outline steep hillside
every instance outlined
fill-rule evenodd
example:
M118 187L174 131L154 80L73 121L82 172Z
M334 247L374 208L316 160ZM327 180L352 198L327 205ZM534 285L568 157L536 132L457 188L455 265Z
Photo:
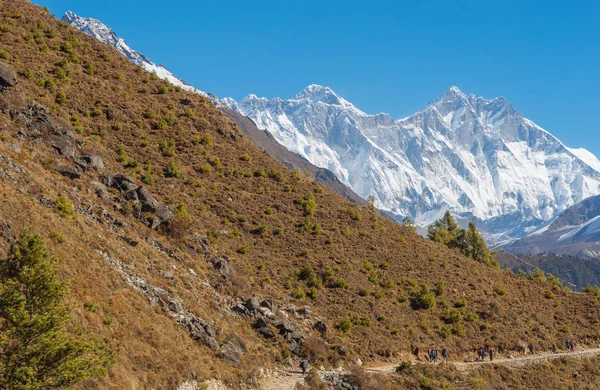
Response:
M199 93L207 97L214 103L262 149L266 151L289 168L305 172L309 171L318 182L327 186L357 204L366 205L366 201L361 198L345 185L330 171L317 167L301 156L288 150L280 144L268 133L258 129L252 120L230 109L219 101L216 96L208 94L188 85L176 77L162 66L158 66L142 54L130 48L121 37L117 36L115 32L103 23L95 19L81 17L68 10L61 19L85 33L115 48L134 64L142 67L150 73L154 73L160 78L166 80L175 85L190 91Z
M316 165L331 170L346 184L362 197L375 196L377 207L399 216L411 216L419 226L428 226L448 209L466 220L477 219L484 230L498 238L505 236L516 238L526 235L570 206L590 196L600 194L600 162L590 153L582 149L569 149L553 136L522 115L505 99L500 97L489 100L472 95L468 96L454 86L442 96L428 104L422 111L401 120L394 120L387 114L368 115L327 87L312 84L291 99L268 99L250 95L239 102L229 98L221 100L233 109L251 118L259 128L269 131L278 141L289 149L300 154Z
M219 107L256 145L290 169L294 169L304 173L309 173L317 182L330 188L334 191L356 204L363 206L367 205L366 201L341 182L332 172L326 169L317 167L298 154L292 152L277 142L277 140L269 133L262 130L258 129L252 120L226 107Z
M553 253L581 257L591 258L600 256L600 196L592 196L572 206L559 215L551 224L537 231L530 235L506 245L506 249L514 253L525 254Z
M468 358L474 349L486 344L505 354L550 349L570 336L582 344L597 344L600 307L593 297L572 292L554 283L525 279L464 257L412 233L410 229L389 221L368 207L360 207L296 171L291 171L261 150L205 97L173 86L132 64L115 50L57 20L26 0L1 1L0 37L1 61L19 73L20 83L0 91L0 260L4 258L16 235L28 225L48 239L52 255L61 259L62 276L69 279L77 330L102 337L115 352L118 362L103 381L86 383L81 388L176 388L184 382L216 377L236 388L257 383L265 368L296 363L297 356L309 356L312 362L330 367L362 360L407 358L414 346L448 345L456 359Z

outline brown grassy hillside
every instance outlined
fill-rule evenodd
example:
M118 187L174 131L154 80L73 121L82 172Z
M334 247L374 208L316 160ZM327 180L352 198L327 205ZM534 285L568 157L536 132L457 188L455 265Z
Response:
M28 226L48 238L53 255L63 259L63 275L71 280L71 295L77 320L85 332L103 337L115 351L119 362L104 381L88 388L171 388L186 378L219 377L235 384L253 377L258 367L287 361L292 344L279 336L267 341L251 328L254 319L230 311L236 303L253 295L311 310L309 315L288 311L306 339L299 352L327 362L395 356L416 346L447 345L458 359L485 344L505 353L518 353L526 344L535 350L548 350L570 336L582 344L598 342L600 305L590 297L543 281L526 279L474 261L420 237L366 207L357 206L300 173L289 170L254 145L231 121L205 98L178 89L132 65L116 51L71 28L25 0L0 1L0 60L20 74L20 84L0 94L0 223L3 227L0 253L7 253L11 236ZM152 305L132 275L140 277L172 298L216 328L215 340L222 346L246 343L240 364L227 360L222 349L211 349L193 340L160 303ZM144 184L160 203L180 212L171 222L153 230L148 225L156 214L140 209L139 203L113 187L100 199L91 181L99 182L121 172ZM71 130L80 143L74 158L57 154L51 141L37 139L19 113L40 114L30 108L33 101L48 109L48 117ZM57 173L57 164L75 169L80 155L99 154L107 167L87 170L76 180ZM224 279L206 259L225 255L238 275ZM411 304L423 285L431 289L435 306L428 309L413 308ZM75 213L62 218L54 204L61 194L75 206ZM319 318L329 327L323 336L311 328Z

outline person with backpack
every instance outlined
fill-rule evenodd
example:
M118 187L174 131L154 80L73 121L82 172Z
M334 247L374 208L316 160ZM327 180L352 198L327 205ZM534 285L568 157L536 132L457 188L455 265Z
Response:
M489 354L490 358L490 362L493 361L494 355L494 349L492 348L490 348Z
M307 362L309 361L305 358L301 360L300 365L300 366L302 370L302 374L303 376L306 375L307 370L309 362Z
M478 353L479 357L479 360L483 362L486 356L487 356L484 350L484 348L480 348Z
M447 365L448 361L448 358L449 352L447 348L445 346L442 350L442 356L443 360Z

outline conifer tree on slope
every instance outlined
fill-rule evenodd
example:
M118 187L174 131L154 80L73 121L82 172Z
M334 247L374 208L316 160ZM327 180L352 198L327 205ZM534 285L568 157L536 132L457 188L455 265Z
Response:
M470 222L467 230L460 228L448 210L441 219L428 227L428 238L433 241L440 243L450 248L458 250L462 254L475 260L492 265L497 266L497 262L494 258L493 254L489 251L483 238L478 231L475 223Z
M102 342L73 336L67 331L66 326L70 319L70 311L64 302L68 289L67 284L57 278L57 259L48 259L48 251L42 237L27 230L22 234L20 241L13 246L10 257L0 262L0 388L14 390L52 389L65 388L90 377L105 375L109 366L114 362L114 355Z

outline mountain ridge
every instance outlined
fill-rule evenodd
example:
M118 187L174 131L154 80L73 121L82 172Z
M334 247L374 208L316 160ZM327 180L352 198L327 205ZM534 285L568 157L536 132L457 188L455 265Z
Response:
M396 120L384 113L367 115L326 86L311 85L289 100L252 97L238 102L230 98L222 99L223 103L253 119L259 127L272 133L283 145L300 154L318 166L327 167L362 197L375 196L379 207L400 217L411 216L424 227L442 215L446 208L466 219L473 219L483 224L490 234L522 237L569 206L589 196L600 193L600 163L589 151L575 153L553 135L520 114L509 101L502 97L491 99L464 94L458 87L452 86L442 96L429 102L424 109L408 117ZM513 171L528 159L533 172L529 177L519 172L497 172L500 165L512 165ZM431 161L436 153L443 153L448 170L443 166L432 167ZM559 178L556 184L551 183L558 165L567 166L568 175ZM536 193L527 192L527 182L537 180ZM524 204L513 200L522 195L528 198ZM541 159L547 167L540 170L536 161ZM480 189L502 187L484 194ZM511 176L519 178L520 183L510 183ZM450 180L439 180L446 175L453 176ZM497 161L499 155L508 161ZM396 172L389 173L390 165ZM348 176L351 170L356 178Z

